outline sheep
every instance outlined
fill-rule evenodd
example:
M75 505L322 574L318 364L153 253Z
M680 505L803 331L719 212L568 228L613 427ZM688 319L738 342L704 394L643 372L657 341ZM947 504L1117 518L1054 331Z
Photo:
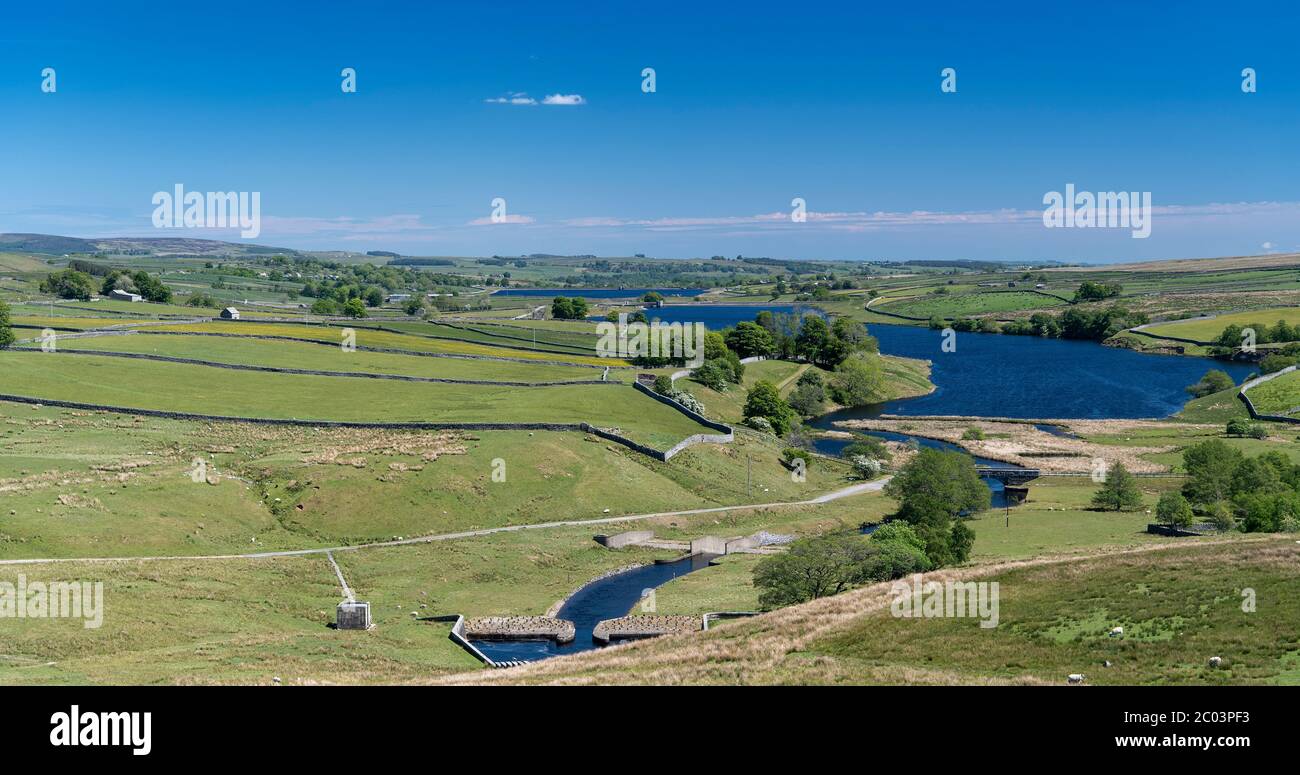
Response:
M1209 659L1208 664L1210 668L1217 668L1221 665L1222 661L1221 657L1217 656L1214 656Z
M1109 637L1119 637L1123 635L1124 631L1123 626L1116 626L1109 631Z
M1067 676L1067 682L1072 685L1079 684L1083 683L1085 679L1085 674L1071 674Z

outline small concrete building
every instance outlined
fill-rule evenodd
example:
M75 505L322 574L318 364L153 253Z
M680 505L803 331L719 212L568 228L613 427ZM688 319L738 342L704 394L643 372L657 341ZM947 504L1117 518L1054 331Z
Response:
M240 320L240 313L235 307L228 307L221 310L220 316L222 319L231 320Z
M107 295L110 299L114 300L132 302L142 302L144 298L140 295L119 289L114 289Z
M348 600L338 604L336 611L336 628L342 630L366 630L372 627L370 612L370 606L368 602L354 601Z

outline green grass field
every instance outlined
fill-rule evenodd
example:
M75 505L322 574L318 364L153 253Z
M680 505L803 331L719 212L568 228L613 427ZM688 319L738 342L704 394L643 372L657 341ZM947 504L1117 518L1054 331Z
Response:
M597 340L593 329L584 333L575 329L567 331L549 328L497 325L486 323L443 324L435 322L394 322L383 324L385 328L413 334L454 339L515 349L530 349L534 347L547 350L558 350L578 355L595 355ZM517 321L525 324L531 321ZM360 322L359 326L368 325Z
M1222 314L1212 318L1196 318L1153 325L1144 330L1151 334L1159 336L1174 336L1204 342L1215 341L1226 326L1234 324L1245 327L1272 327L1281 319L1291 326L1300 324L1300 307L1261 309L1245 312Z
M845 466L830 461L809 468L806 482L795 482L780 462L780 442L744 432L733 445L702 445L688 449L666 464L614 444L576 433L505 431L459 434L341 429L327 430L176 421L0 402L0 559L59 557L227 554L351 544L509 525L762 502L804 500L849 483ZM669 537L724 527L739 536L776 523L794 525L840 513L839 502L808 515L796 508L759 516L728 512L667 519L659 529ZM216 483L194 482L194 459L202 459ZM505 481L492 479L499 467Z
M128 336L108 336L71 339L55 344L65 349L71 349L150 354L236 364L325 371L388 374L447 379L490 380L532 382L599 379L602 371L588 367L564 366L541 362L534 363L425 357L327 347L307 343L235 338L133 334Z
M598 366L626 366L626 361L589 356L548 354L521 349L511 349L470 342L428 338L415 335L369 329L363 326L354 328L356 346L422 352L428 352L499 357L527 360L560 361ZM324 326L275 323L208 322L204 323L171 325L139 328L143 332L158 331L184 333L219 333L240 336L265 336L298 338L333 343L341 343L345 326Z
M1247 394L1257 411L1264 414L1291 416L1300 410L1300 374L1290 372L1250 388Z
M1293 683L1300 679L1300 664L1295 659L1300 609L1288 603L1300 585L1295 546L1276 542L1266 546L1219 544L1142 555L1109 557L1065 565L1012 570L994 577L1001 587L999 626L983 631L975 620L954 618L904 619L882 614L866 617L843 633L830 636L813 645L809 656L825 655L835 663L824 668L829 674L855 673L870 682L916 670L917 677L941 683L993 680L1063 684L1068 673L1083 672L1092 684ZM1260 604L1254 613L1242 612L1242 588L1253 589ZM1206 665L1211 654L1228 660L1227 669L1213 670ZM1125 636L1113 639L1106 635L1113 626L1124 626Z
M360 422L488 422L591 423L604 428L620 428L642 441L663 449L692 434L708 431L689 418L623 385L589 385L528 388L370 380L363 378L315 376L238 371L203 366L81 355L7 352L0 352L0 367L5 373L4 391L19 396L101 404L111 406L225 416Z
M914 317L929 318L933 316L952 318L1034 309L1043 309L1066 305L1064 300L1047 295L1025 291L952 293L906 298L894 301L876 303L873 308Z
M420 620L438 614L538 614L594 576L632 562L671 556L671 552L640 550L610 552L591 542L590 531L569 530L497 535L457 542L337 553L336 559L358 597L371 603L374 630L341 632L330 627L342 593L325 555L254 560L186 560L161 562L0 567L0 580L72 580L101 581L104 585L104 626L86 630L78 619L32 620L0 619L0 684L61 683L270 683L275 676L289 683L393 683L449 672L481 669L479 663L448 639L449 624Z
M738 422L742 420L747 391L760 380L766 380L777 386L783 396L787 396L795 387L800 376L813 366L790 361L767 360L746 364L743 382L740 386L731 385L723 392L715 391L689 377L677 380L677 387L692 394L705 405L708 417L728 422ZM890 356L882 356L883 377L881 401L927 394L935 388L929 380L929 364L919 360ZM829 372L820 369L824 381L832 378Z
M1088 684L1294 684L1300 681L1300 608L1290 603L1300 588L1300 551L1290 539L1183 544L1130 554L1114 554L968 571L964 577L998 584L997 626L981 628L979 616L908 618L891 616L892 585L881 584L725 625L705 635L646 640L615 652L595 652L576 659L544 663L506 674L479 675L476 679L495 683L760 684L1065 684L1069 673L1084 673ZM1256 604L1253 611L1242 610L1247 588ZM1219 669L1207 666L1210 655L1225 660ZM1124 627L1123 637L1107 637L1115 625Z

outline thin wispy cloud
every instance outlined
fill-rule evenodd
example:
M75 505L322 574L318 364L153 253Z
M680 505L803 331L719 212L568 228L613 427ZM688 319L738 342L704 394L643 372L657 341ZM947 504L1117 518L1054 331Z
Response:
M546 105L569 106L574 106L587 104L585 98L579 94L552 94L545 97L542 102Z
M535 223L535 219L531 216L515 214L508 214L495 217L490 216L473 219L466 224L472 226L482 226L512 224L519 225L531 224Z
M581 94L565 94L559 93L547 95L540 101L530 96L525 92L512 92L503 96L486 99L485 102L489 104L500 104L520 106L535 106L539 105L558 106L576 106L588 104L586 100Z
M486 99L485 102L491 104L526 105L537 105L538 101L523 92L514 92L504 96Z
M815 227L846 231L870 231L931 226L1042 224L1043 209L1005 209L951 212L919 210L907 211L806 211L806 222L794 223L789 211L730 216L685 216L650 218L623 218L600 216L574 218L563 221L564 225L576 228L623 228L656 231L712 230L724 228L755 231ZM1245 216L1294 214L1300 217L1300 202L1264 202L1251 202L1153 206L1153 215L1168 218L1207 220Z

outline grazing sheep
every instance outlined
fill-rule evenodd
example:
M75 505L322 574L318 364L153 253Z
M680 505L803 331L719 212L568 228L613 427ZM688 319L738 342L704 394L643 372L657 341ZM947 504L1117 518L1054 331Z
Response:
M1111 667L1113 664L1110 660L1106 660L1103 662L1103 666L1107 668Z
M1209 667L1213 668L1217 668L1221 665L1222 661L1221 657L1213 656L1208 660Z
M1084 682L1085 678L1085 674L1071 674L1067 676L1067 682L1072 685L1076 684L1080 684Z
M1116 626L1109 631L1109 635L1112 637L1119 637L1123 635L1124 630L1122 626Z

